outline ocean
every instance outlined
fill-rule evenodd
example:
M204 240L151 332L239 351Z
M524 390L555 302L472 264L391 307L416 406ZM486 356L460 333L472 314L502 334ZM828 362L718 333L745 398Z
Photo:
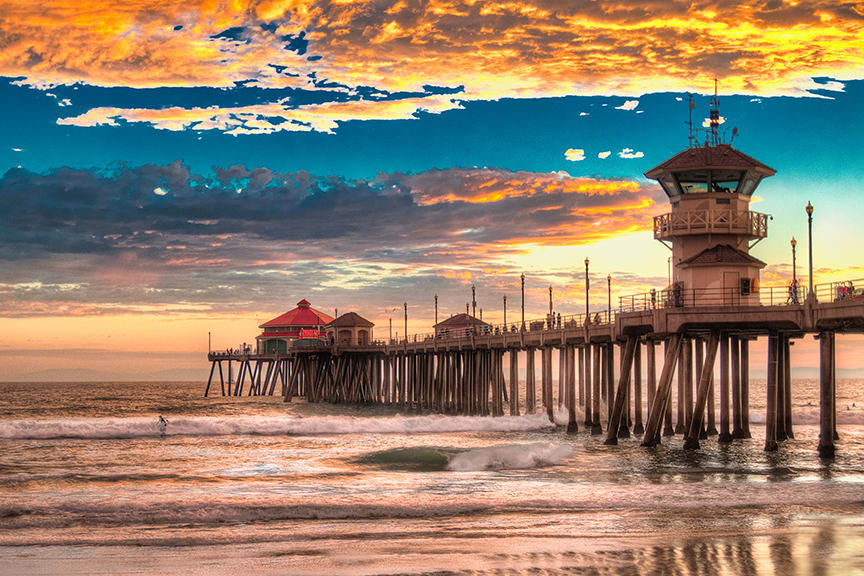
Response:
M864 574L864 380L838 380L838 457L829 463L817 457L818 383L814 380L793 381L795 439L782 442L778 453L763 452L764 381L751 381L751 439L719 446L714 436L696 452L682 451L682 437L666 438L657 449L642 449L636 437L609 448L583 430L571 437L541 414L515 417L459 417L417 413L394 407L359 407L282 402L280 397L203 398L204 383L0 383L0 574L316 574L325 575L434 574ZM161 414L168 422L163 431L157 419Z

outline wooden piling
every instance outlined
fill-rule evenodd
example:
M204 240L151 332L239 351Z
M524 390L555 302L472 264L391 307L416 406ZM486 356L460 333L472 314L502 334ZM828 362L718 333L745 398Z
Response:
M592 398L593 402L592 409L593 421L591 427L591 435L602 435L602 427L600 417L601 383L601 376L602 346L596 343L593 347L592 386Z
M587 342L582 350L583 363L584 369L584 426L588 432L593 428L593 411L592 390L593 386L592 381L592 366L593 360L591 344Z
M742 437L746 439L751 439L749 405L749 340L745 338L740 338L741 356L741 405Z
M685 450L699 449L699 439L701 435L703 416L708 397L715 360L719 341L728 341L725 335L721 335L716 332L712 331L707 342L704 359L699 374L698 390L690 425L684 444Z
M778 357L779 339L777 333L770 333L768 339L768 361L767 365L766 404L766 418L765 441L764 451L769 452L778 450L776 431L777 423L777 395L778 373Z
M671 395L671 383L681 347L681 335L675 333L667 344L664 361L657 389L650 409L645 431L641 446L652 447L660 443L660 426L669 410L669 399Z
M605 441L605 445L617 445L618 438L627 396L627 390L631 376L633 361L635 354L635 350L638 344L638 338L631 335L628 339L622 352L622 361L617 389L612 402L613 407L609 423L607 429L607 437Z
M633 393L634 415L633 434L644 434L644 429L642 415L642 389L641 342L637 340L633 362Z
M704 363L704 349L707 342L700 338L695 338L695 374L696 378L697 394ZM708 434L704 419L699 432L699 439L707 439ZM711 395L711 388L710 377L706 397L706 407L710 405L708 400L712 400Z
M546 369L547 373L546 378L548 405L546 406L547 416L554 425L554 408L552 382L552 350L551 346L546 346L544 350L546 357Z
M677 374L677 400L676 421L674 431L675 434L682 434L686 431L685 424L685 389L685 375L686 365L684 357L684 351L685 347L682 342L679 352Z
M656 343L652 338L646 339L646 350L647 354L646 363L647 376L646 421L650 414L656 392Z
M566 380L567 390L567 401L568 419L567 434L574 434L578 432L578 427L576 415L576 380L575 376L576 366L576 356L577 354L575 346L569 346L566 348L567 358L567 376Z
M820 458L831 459L835 458L834 431L835 427L834 420L835 416L834 409L834 391L835 339L834 332L823 332L819 334L820 348L820 429L818 451Z
M683 343L684 375L684 418L685 424L683 433L686 435L690 427L693 411L693 338L686 338Z
M718 438L718 442L723 443L729 443L733 440L730 431L730 360L729 347L730 341L728 335L723 333L720 340L720 425Z
M787 440L786 430L785 413L786 371L786 354L787 350L785 344L788 337L784 334L778 334L777 365L777 415L776 438L778 442Z
M730 370L731 374L732 406L732 439L743 439L742 416L742 404L741 371L740 340L738 336L730 336L731 364Z
M511 416L519 416L518 379L518 349L514 348L509 349L510 359L510 410L509 412Z
M536 406L535 363L535 348L526 348L526 414L534 414Z
M559 360L558 385L558 390L557 405L559 409L563 407L565 398L566 384L566 379L565 375L567 371L567 366L566 347L562 342L562 346L558 348Z
M792 382L791 373L791 342L789 337L787 336L784 343L785 352L784 355L785 360L784 369L784 412L785 434L787 438L794 439L794 435L792 425L792 407L791 386Z

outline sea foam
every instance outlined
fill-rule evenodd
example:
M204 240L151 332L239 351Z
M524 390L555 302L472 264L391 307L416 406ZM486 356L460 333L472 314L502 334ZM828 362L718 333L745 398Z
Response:
M357 417L341 416L299 417L281 416L227 417L168 417L168 424L164 432L164 436L283 435L387 434L438 433L461 432L520 432L547 429L553 426L544 414L500 418L432 415L422 416ZM163 435L156 417L10 420L0 420L0 439L41 439L64 438L101 439L155 437Z

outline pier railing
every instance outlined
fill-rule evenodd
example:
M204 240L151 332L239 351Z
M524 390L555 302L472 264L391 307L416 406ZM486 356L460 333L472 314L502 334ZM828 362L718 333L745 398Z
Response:
M855 300L864 300L864 279L853 279L817 284L814 288L818 302L837 302Z
M521 318L514 322L492 324L470 327L463 327L436 334L432 332L413 334L405 338L395 338L390 341L390 345L425 342L451 342L462 341L485 336L498 336L508 334L518 334L523 331ZM584 314L560 315L556 314L552 317L525 319L524 332L550 331L567 329L582 328L586 327L586 315ZM596 326L609 325L614 322L615 311L604 310L588 314L587 326Z
M757 212L747 211L741 212L729 209L712 209L671 212L654 217L654 239L665 239L681 235L715 233L747 235L756 238L762 238L767 237L769 215Z
M642 311L654 309L708 306L738 306L757 305L768 306L801 305L806 297L806 288L802 286L793 291L787 284L780 286L760 286L758 291L743 292L740 287L718 288L671 288L624 296L619 297L619 311L624 312Z

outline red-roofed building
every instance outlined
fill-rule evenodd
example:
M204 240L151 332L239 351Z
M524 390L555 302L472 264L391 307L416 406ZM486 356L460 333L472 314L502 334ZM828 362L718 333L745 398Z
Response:
M290 341L298 339L302 330L323 330L324 326L334 320L332 316L311 307L311 303L304 299L297 303L297 307L259 326L264 331L256 337L258 353L265 353L286 352Z

